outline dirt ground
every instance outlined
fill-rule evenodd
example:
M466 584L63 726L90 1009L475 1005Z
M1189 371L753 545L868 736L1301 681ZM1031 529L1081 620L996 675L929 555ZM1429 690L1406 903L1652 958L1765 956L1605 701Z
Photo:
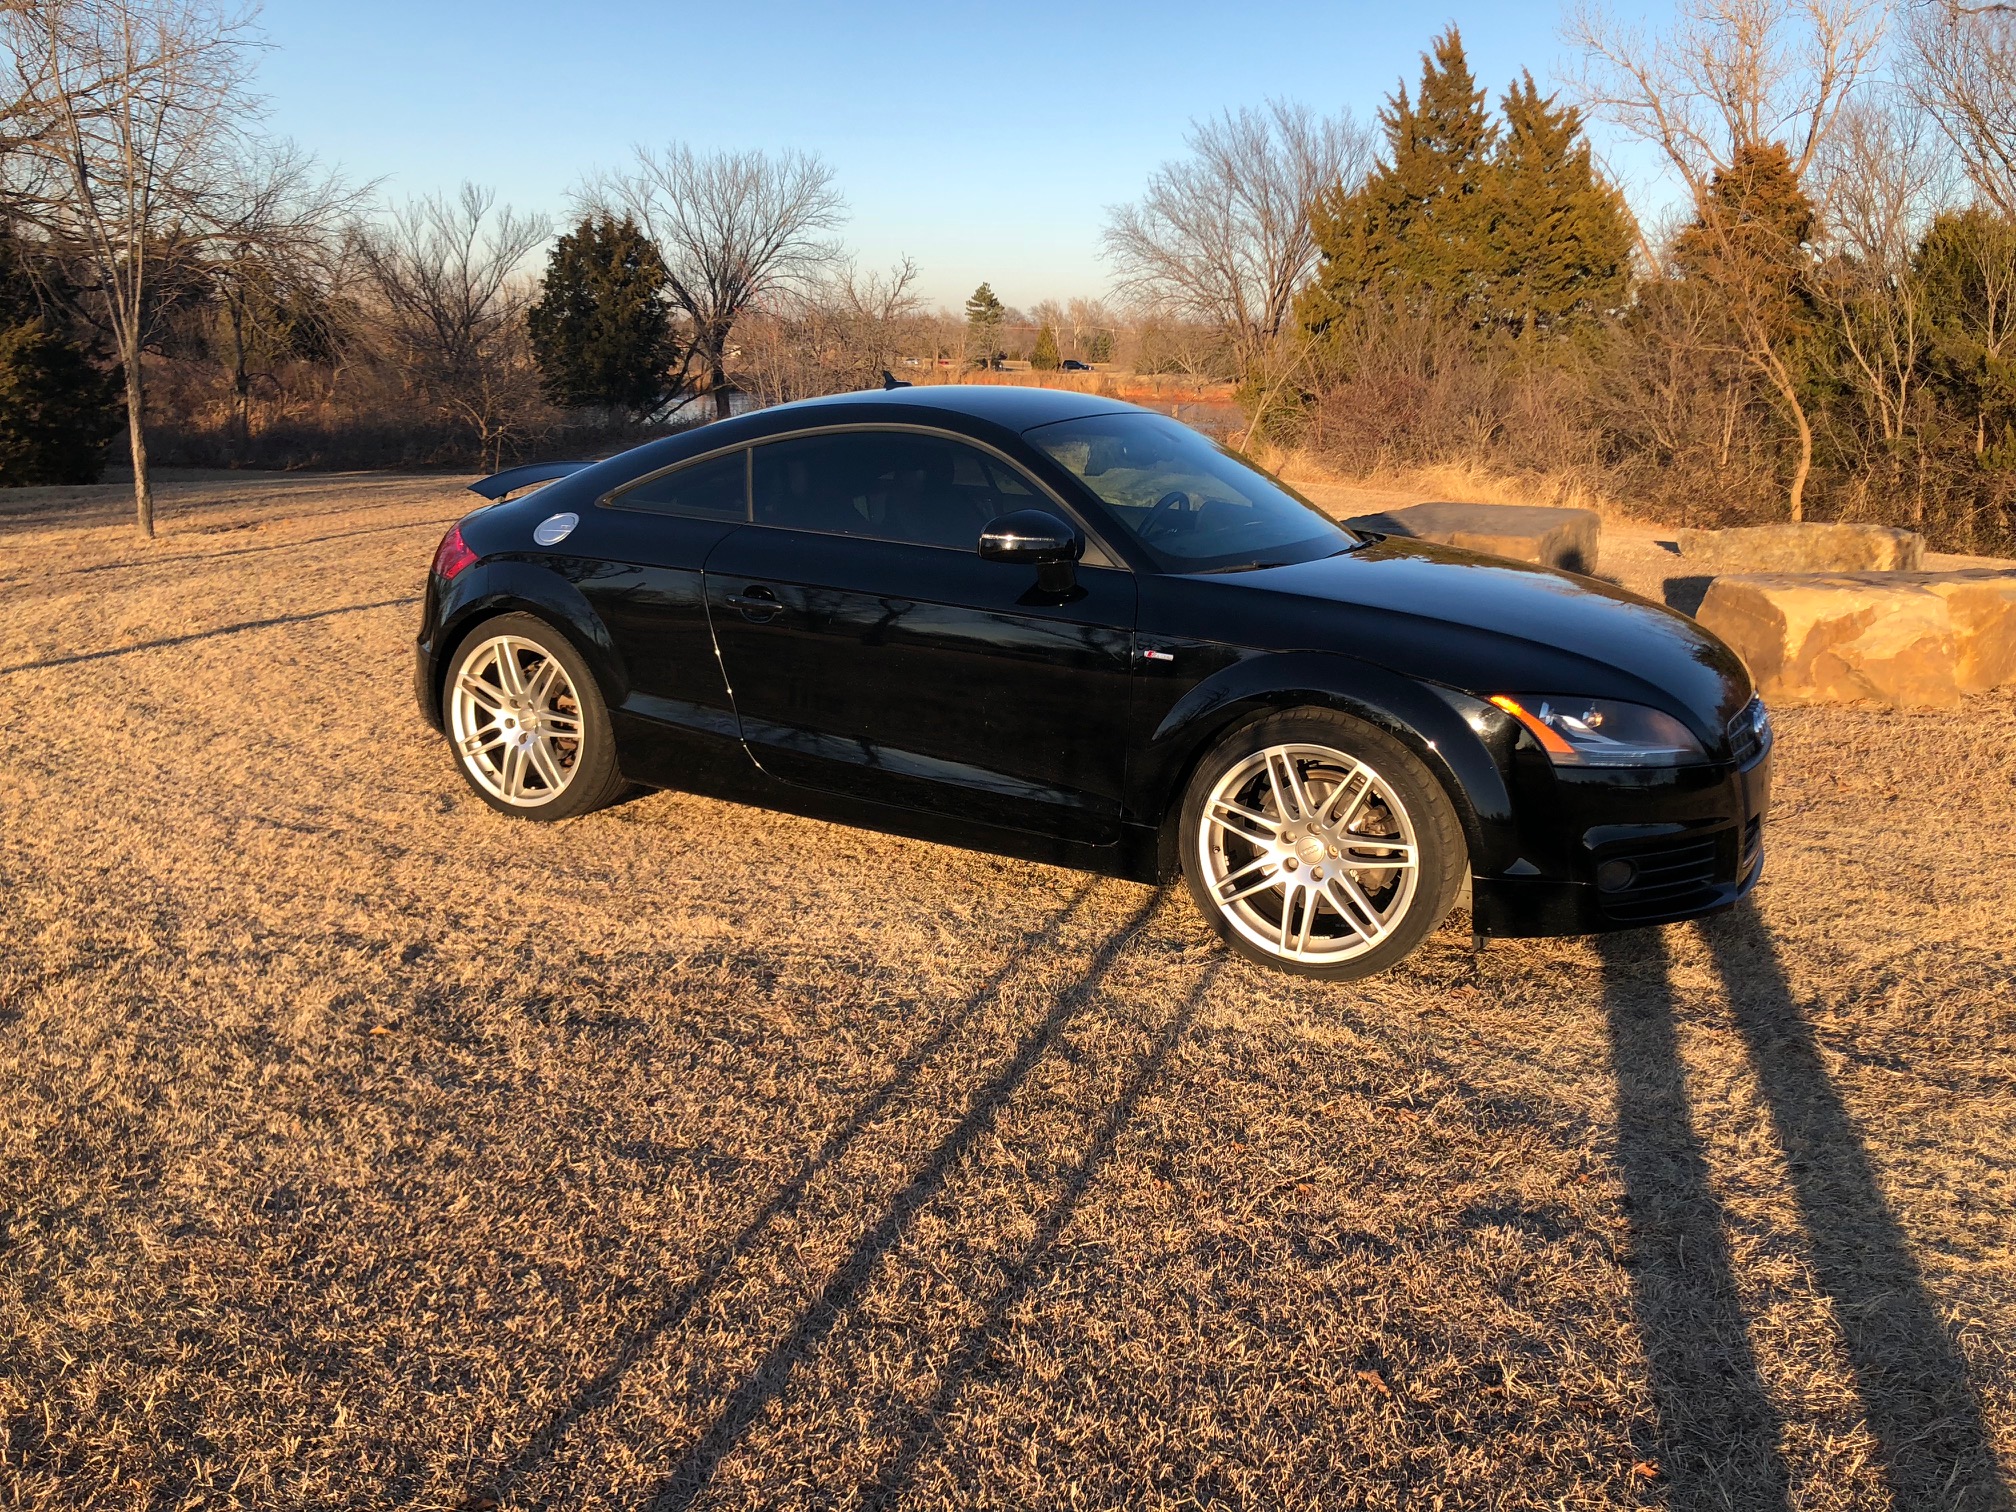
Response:
M1953 715L1786 711L1767 879L1754 907L1710 923L1594 940L1497 942L1478 958L1458 917L1404 971L1357 986L1309 986L1230 960L1179 895L662 792L557 828L500 819L467 792L411 704L408 654L424 567L441 529L471 501L447 479L235 477L170 484L158 542L137 546L114 488L0 495L0 1507L2003 1508L2016 1466L2016 699L1986 698Z

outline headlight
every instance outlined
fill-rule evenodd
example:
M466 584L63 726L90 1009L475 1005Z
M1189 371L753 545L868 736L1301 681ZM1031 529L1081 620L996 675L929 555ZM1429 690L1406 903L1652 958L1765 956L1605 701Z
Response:
M1659 711L1630 703L1557 695L1495 695L1489 701L1519 722L1535 738L1555 765L1592 767L1676 766L1706 761L1703 745L1677 720Z

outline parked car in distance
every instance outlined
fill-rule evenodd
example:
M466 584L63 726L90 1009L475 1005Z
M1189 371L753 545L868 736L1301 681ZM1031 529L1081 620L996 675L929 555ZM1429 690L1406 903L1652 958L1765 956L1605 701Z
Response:
M1064 371L1084 372L1093 370L1091 364L1076 358L1065 358L1059 364L1060 369Z
M1347 979L1393 966L1447 916L1468 881L1474 929L1487 935L1575 934L1666 922L1728 908L1761 877L1771 755L1770 723L1739 660L1692 620L1597 581L1406 539L1353 533L1245 461L1167 417L1090 395L1033 388L938 386L836 396L746 414L591 463L517 469L475 486L492 497L553 480L467 516L442 539L429 576L417 648L416 695L475 793L499 812L531 820L573 819L640 785L674 787L1151 882L1183 876L1198 909L1233 950L1293 973Z

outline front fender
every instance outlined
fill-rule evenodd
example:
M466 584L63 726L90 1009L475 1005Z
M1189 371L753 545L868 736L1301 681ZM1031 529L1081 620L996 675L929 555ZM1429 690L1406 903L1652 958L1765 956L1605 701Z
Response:
M592 671L606 703L613 708L629 696L629 679L624 663L604 624L575 584L550 566L521 559L501 558L479 563L458 576L443 595L437 624L423 637L421 652L431 666L430 686L426 692L428 717L438 725L445 664L453 649L476 623L505 613L526 612L545 620L567 635Z
M1493 870L1516 857L1511 798L1500 763L1472 721L1493 728L1489 707L1466 694L1419 681L1340 654L1298 651L1246 655L1197 682L1170 705L1142 746L1129 775L1130 807L1163 829L1165 848L1172 854L1173 825L1191 772L1208 747L1241 724L1290 708L1314 706L1334 709L1382 728L1409 747L1446 789L1462 823L1475 870Z

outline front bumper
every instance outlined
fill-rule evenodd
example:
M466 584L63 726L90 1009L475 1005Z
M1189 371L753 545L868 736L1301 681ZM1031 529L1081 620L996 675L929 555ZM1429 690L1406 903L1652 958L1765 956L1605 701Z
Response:
M1508 869L1472 880L1472 922L1479 933L1494 936L1538 936L1599 933L1692 919L1730 908L1755 886L1764 872L1764 822L1770 799L1772 751L1768 748L1748 762L1665 771L1574 771L1526 766L1520 773L1522 854Z

